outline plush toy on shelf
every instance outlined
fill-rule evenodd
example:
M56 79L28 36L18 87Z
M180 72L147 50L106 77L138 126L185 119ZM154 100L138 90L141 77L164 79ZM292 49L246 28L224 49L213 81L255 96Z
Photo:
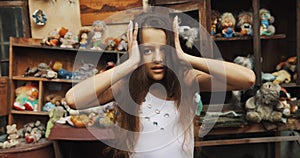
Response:
M247 100L245 105L247 110L246 119L249 121L258 123L262 121L263 120L273 122L281 122L283 118L283 114L280 110L281 105L280 102L280 96L281 86L277 84L270 82L265 82L260 88L257 92L255 96L252 97Z
M297 57L295 56L291 57L289 57L286 61L280 62L276 67L277 72L273 72L272 74L277 78L272 82L279 84L284 83L289 83L297 78L297 72L296 74L297 68Z
M13 104L13 108L17 110L22 110L35 111L37 110L38 100L38 96L39 92L36 86L30 83L28 83L24 86L18 87L15 91L16 98Z
M60 47L65 48L74 48L75 43L77 42L77 38L73 32L69 31L61 38L60 39L60 40L62 44L61 43Z
M52 109L57 106L61 106L62 104L61 102L63 98L61 95L55 94L50 94L46 96L45 99L46 102L43 107L42 110L48 112Z
M236 22L235 18L232 13L228 12L226 12L221 15L221 21L220 19L221 26L222 36L225 37L233 37L235 33L235 28Z
M252 36L253 32L252 28L253 20L253 16L252 12L241 12L240 14L239 12L238 19L237 27L239 27L241 29L239 33L238 34L238 35L243 36Z
M103 45L102 43L102 39L106 30L106 24L105 22L100 20L97 20L93 22L92 27L93 28L89 34L88 37L89 35L88 39L89 45L91 45L90 49L95 50L102 50L104 49L102 45Z
M13 125L7 125L6 127L7 131L6 129L7 136L8 134L7 140L2 143L1 141L0 143L0 149L3 148L1 149L5 149L17 146L20 143L18 139L19 137L16 124L11 124Z
M275 19L271 14L270 11L264 8L263 8L259 10L259 14L261 23L260 30L260 35L270 36L275 34L275 27L271 24L274 23Z

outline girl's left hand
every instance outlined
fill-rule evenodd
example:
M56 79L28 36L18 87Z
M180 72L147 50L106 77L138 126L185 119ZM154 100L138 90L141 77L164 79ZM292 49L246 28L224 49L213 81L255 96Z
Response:
M184 57L185 54L181 47L179 37L179 27L178 20L178 16L175 16L174 20L173 21L173 28L174 34L175 46L176 52L178 56L179 60L183 61L186 60Z

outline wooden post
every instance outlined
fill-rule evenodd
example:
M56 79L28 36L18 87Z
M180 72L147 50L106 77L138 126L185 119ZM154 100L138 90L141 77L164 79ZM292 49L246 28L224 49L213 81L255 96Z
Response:
M259 15L260 1L258 0L254 0L252 1L253 11L253 45L255 62L255 68L254 70L256 74L256 86L260 86L262 82L261 79L262 66L260 65L262 64L261 57L261 48L260 31L260 22Z

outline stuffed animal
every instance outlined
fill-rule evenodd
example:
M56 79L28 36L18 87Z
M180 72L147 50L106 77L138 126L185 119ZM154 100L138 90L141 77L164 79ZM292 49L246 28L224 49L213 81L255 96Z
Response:
M235 33L235 28L236 22L235 18L232 13L228 12L226 12L221 15L221 26L222 36L225 37L233 37Z
M194 43L198 36L198 29L194 27L186 26L179 26L179 34L180 38L184 40L185 42L185 46L186 44L187 48L191 49L193 47Z
M73 74L75 74L73 78L74 79L78 80L82 80L90 77L93 76L99 72L96 66L96 65L90 63L86 63L83 61L82 60L82 65L77 69L75 70Z
M33 85L30 83L29 83L24 86L18 87L15 91L16 98L13 104L13 108L17 110L26 110L33 111L37 110L38 100L38 92L39 94L37 87Z
M2 143L1 141L0 144L0 148L3 148L4 149L13 147L19 144L20 143L18 139L19 137L18 132L16 126L16 124L11 124L13 125L7 125L6 127L8 136L6 141Z
M73 48L76 42L77 38L74 34L73 32L69 31L61 38L60 39L60 40L62 44L61 43L60 47L65 48Z
M69 30L66 28L62 27L60 28L52 30L54 31L49 32L48 36L47 36L42 40L42 44L48 46L59 46L61 45L60 38L65 36L65 35Z
M280 105L280 93L281 87L277 84L270 82L265 82L260 88L257 92L255 96L252 97L247 100L245 105L247 110L246 119L249 121L258 123L262 121L263 120L273 122L278 122L282 120L282 114L279 109Z
M253 21L253 16L252 12L241 12L240 14L239 12L238 19L237 27L239 27L241 29L239 33L238 34L238 35L243 36L251 36L253 33L252 27Z
M27 68L26 73L25 71L24 76L29 76L45 78L52 79L57 78L57 72L53 71L50 67L50 66L43 62L39 64L39 65L32 68Z
M92 27L93 28L89 34L88 35L88 40L90 47L90 49L95 50L103 50L102 45L103 45L102 43L102 39L106 30L106 24L105 22L100 20L97 20L93 22Z
M119 39L118 38L116 44L117 42L117 50L120 51L127 51L128 47L127 34L125 33L123 33Z
M260 35L263 35L270 36L274 34L275 34L275 27L271 24L274 23L275 19L271 14L270 11L264 8L263 8L259 10L259 14L261 23L260 30Z
M57 106L61 106L62 104L61 102L63 98L62 96L55 94L50 94L45 97L45 102L46 102L43 107L42 110L48 112L53 108Z
M295 56L291 56L293 57L289 57L286 61L280 62L276 67L276 69L277 71L282 70L286 70L289 74L290 72L291 78L292 80L296 80L297 78L297 57Z
M274 81L272 82L276 84L287 83L291 82L291 74L286 70L278 70L280 71L274 72L271 74L274 75L276 77Z
M108 37L105 39L105 43L106 47L105 50L112 51L117 50L117 43L116 39L115 39L112 37Z
M74 79L76 77L76 73L69 71L63 68L62 68L58 70L58 78L65 79Z

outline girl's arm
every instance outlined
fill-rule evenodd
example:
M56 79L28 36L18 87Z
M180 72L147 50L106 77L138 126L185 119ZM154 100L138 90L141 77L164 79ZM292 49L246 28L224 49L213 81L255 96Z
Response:
M197 57L184 53L180 45L178 30L178 19L176 16L173 23L173 28L175 35L175 45L178 56L180 60L184 60L190 63L195 70L191 72L196 76L200 85L201 91L222 90L233 90L246 89L252 86L255 82L255 75L252 70L240 65L230 62L223 61L219 60Z
M136 69L141 60L136 39L138 27L136 23L134 31L132 31L133 25L131 21L128 27L128 36L127 34L128 39L129 47L128 45L129 51L129 59L121 64L102 73L100 73L92 77L80 82L73 87L67 92L65 97L68 105L72 108L77 109L81 109L97 105L101 103L112 101L113 97L111 89L113 85L135 69Z

